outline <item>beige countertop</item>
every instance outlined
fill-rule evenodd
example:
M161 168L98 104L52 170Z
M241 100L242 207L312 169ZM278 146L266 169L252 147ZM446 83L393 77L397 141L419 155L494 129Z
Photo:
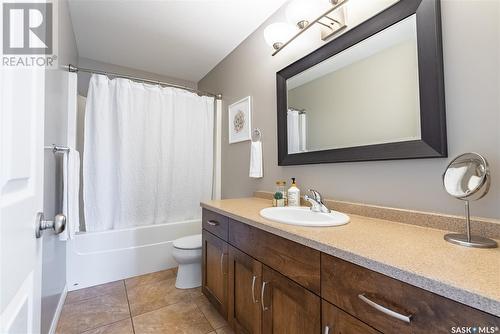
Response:
M500 248L492 249L467 248L446 242L442 239L446 231L349 214L351 221L347 225L332 227L306 227L281 224L262 218L259 214L261 209L272 206L270 200L258 198L243 198L239 199L214 200L201 203L202 207L220 213L229 217L345 260L416 286L500 317Z

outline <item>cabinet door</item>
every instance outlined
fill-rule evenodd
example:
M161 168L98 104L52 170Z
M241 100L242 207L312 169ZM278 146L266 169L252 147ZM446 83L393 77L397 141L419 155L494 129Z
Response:
M324 334L380 334L380 332L376 330L364 323L331 304L323 300L322 303L322 320L323 324Z
M248 255L229 245L229 266L228 270L229 274L228 287L228 320L236 333L255 334L261 333L261 317L262 315L260 301L260 289L262 278L262 264Z
M265 334L272 333L302 334L306 333L311 334L319 334L321 331L321 302L319 297L284 276L264 265L263 270L261 292L261 305L263 312L263 323L262 327Z
M227 276L228 244L222 240L203 229L202 237L203 245L202 251L203 263L202 265L203 273L202 291L221 314L225 318L227 318Z

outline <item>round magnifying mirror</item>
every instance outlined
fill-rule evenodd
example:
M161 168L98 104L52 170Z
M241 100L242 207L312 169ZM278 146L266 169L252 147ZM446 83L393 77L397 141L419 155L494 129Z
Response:
M469 201L473 200L477 200L485 196L489 190L490 184L490 174L487 160L482 156L476 153L465 153L452 160L447 167L443 175L443 184L446 191L452 196L465 201L466 229L466 234L447 234L444 238L448 241L457 244L470 247L490 248L498 246L497 243L493 240L477 236L471 236L470 225L470 218Z
M477 200L485 196L489 189L490 183L490 177L488 164L485 158L478 154L474 153L466 153L457 157L451 161L445 171L443 178L444 187L450 195L463 200Z

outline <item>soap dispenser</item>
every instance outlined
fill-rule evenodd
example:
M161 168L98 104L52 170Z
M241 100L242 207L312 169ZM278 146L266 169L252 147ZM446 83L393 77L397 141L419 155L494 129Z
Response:
M287 193L288 202L288 206L300 206L300 190L297 186L296 183L295 178L292 178L292 183Z

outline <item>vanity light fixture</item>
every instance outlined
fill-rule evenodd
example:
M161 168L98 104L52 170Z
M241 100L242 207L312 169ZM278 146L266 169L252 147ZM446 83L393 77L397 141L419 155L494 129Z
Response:
M268 45L272 46L276 51L283 47L284 43L292 37L296 32L295 28L291 25L283 22L277 22L279 23L274 23L266 27L264 31L264 37Z
M347 27L345 16L345 8L341 7L349 0L294 0L286 7L286 15L288 23L282 22L274 23L265 28L264 35L266 42L275 49L271 56L276 55L281 50L299 36L317 23L321 28L321 37L324 41Z
M285 13L287 21L291 24L298 27L299 29L303 29L319 15L329 9L330 5L328 1L322 0L293 0L287 5Z

